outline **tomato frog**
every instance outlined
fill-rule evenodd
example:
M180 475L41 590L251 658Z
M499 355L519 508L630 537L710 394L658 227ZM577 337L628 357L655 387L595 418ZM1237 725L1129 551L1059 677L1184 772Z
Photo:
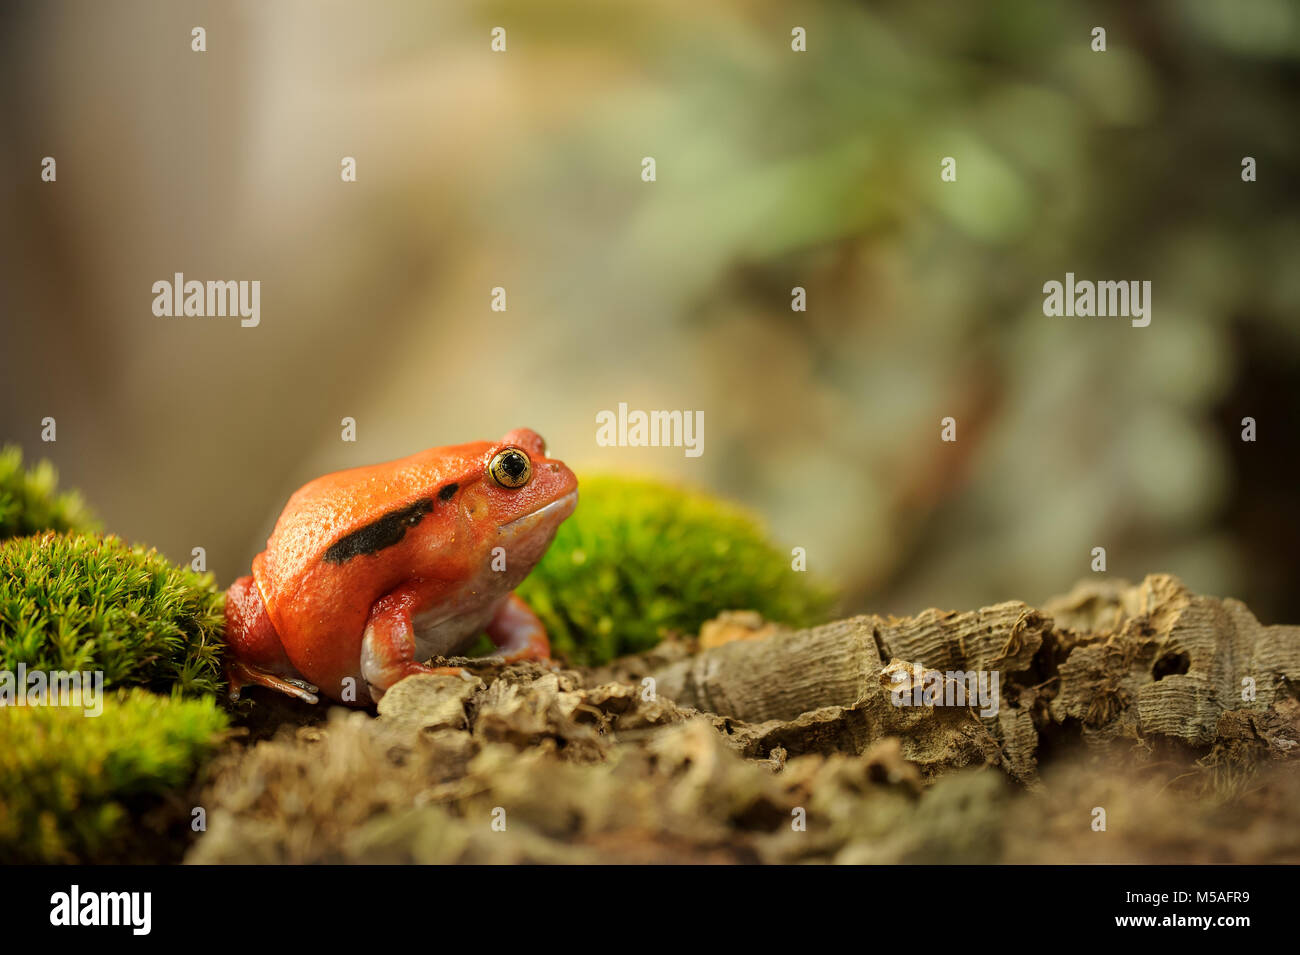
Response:
M310 482L291 495L263 551L253 559L251 575L238 578L226 594L227 673L233 698L248 684L264 685L315 704L318 692L339 702L365 706L409 674L460 672L455 667L433 667L421 661L459 654L484 631L507 660L549 660L549 641L540 619L512 592L544 555L558 528L577 506L577 479L564 463L547 457L543 439L530 429L517 429L498 440L429 449L403 459L331 473Z

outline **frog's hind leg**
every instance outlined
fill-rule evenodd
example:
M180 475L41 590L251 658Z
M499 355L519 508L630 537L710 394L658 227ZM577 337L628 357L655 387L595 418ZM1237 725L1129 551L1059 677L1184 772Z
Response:
M550 645L543 623L521 598L512 592L502 603L486 629L489 637L508 662L531 660L546 662L550 660Z
M302 679L285 654L278 635L266 612L260 593L253 578L246 576L238 579L228 590L226 605L226 675L229 682L231 699L238 699L242 688L249 685L262 685L313 704L318 702L317 687Z

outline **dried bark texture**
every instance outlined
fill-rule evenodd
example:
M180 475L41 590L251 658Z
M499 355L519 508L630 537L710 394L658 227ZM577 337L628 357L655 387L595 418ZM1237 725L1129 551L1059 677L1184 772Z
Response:
M1056 722L1077 718L1090 738L1159 734L1202 747L1215 741L1222 716L1242 709L1262 714L1278 700L1293 695L1300 684L1300 626L1263 626L1240 601L1192 595L1176 578L1162 575L1149 577L1139 587L1099 593L1084 587L1051 605L1064 619L1084 627L1060 631L1059 644L1068 655L1059 664L1060 689L1049 706ZM1254 700L1242 698L1248 687L1253 687Z
M230 750L215 762L198 803L208 808L209 828L186 858L194 862L1265 862L1300 861L1300 702L1295 698L1300 627L1262 627L1240 603L1193 596L1171 577L1152 577L1135 587L1091 584L1038 610L1013 602L963 614L929 611L910 618L861 617L794 634L744 624L731 641L701 651L695 641L677 641L598 670L556 672L534 664L470 663L471 677L409 677L384 696L377 717L334 709L322 725L282 727L273 738ZM1000 713L983 719L970 706L894 706L882 678L888 667L999 671L1003 677ZM1101 805L1108 812L1108 831L1092 830L1092 810ZM1241 680L1249 676L1258 688L1254 701L1241 700Z
M1093 746L1161 737L1204 748L1219 740L1221 719L1263 721L1275 702L1293 695L1300 684L1300 626L1262 626L1241 602L1193 595L1174 577L1154 574L1139 585L1086 584L1040 611L1015 601L961 614L931 610L909 618L857 617L811 630L725 644L651 670L660 692L681 704L741 720L808 721L808 710L826 711L822 722L846 721L848 712L862 714L860 734L834 740L836 750L859 751L883 735L912 736L905 755L925 768L951 769L951 758L932 759L935 744L972 731L967 722L980 722L995 741L996 761L1021 783L1037 783L1037 753L1044 733L1055 738L1076 731ZM999 671L1001 700L997 715L979 720L970 709L924 739L926 724L915 721L916 709L894 707L884 675L891 664L942 671ZM1297 742L1280 730L1271 737L1257 731L1256 740L1279 755ZM1244 680L1252 681L1254 700L1243 700ZM941 722L944 714L936 706L930 713Z
M692 715L663 700L648 704L629 689L568 690L548 675L517 676L465 729L448 700L469 702L455 683L439 677L404 680L401 701L379 719L335 708L324 725L284 729L273 739L223 757L198 802L209 809L209 827L186 860L194 863L841 862L1300 862L1300 776L1265 766L1238 803L1208 799L1169 783L1184 767L1169 767L1164 776L1066 766L1038 793L1018 792L999 771L965 770L925 781L897 738L883 738L860 754L790 756L776 748L764 762L743 758L715 720ZM1091 830L1092 808L1101 805L1110 813L1106 833ZM539 698L540 707L519 706L520 695ZM503 720L516 728L500 737Z

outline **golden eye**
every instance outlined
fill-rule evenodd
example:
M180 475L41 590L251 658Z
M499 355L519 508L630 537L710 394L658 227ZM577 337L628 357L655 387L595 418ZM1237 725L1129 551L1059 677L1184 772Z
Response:
M531 461L525 452L517 448L509 447L497 452L489 466L489 473L500 486L507 488L515 488L522 487L530 480L532 473Z

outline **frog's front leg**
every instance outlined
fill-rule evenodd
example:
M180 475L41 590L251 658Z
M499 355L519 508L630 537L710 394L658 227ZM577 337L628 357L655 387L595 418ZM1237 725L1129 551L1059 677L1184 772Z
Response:
M507 599L503 601L486 629L489 637L509 663L526 660L550 661L550 645L543 623L521 598L512 592Z
M400 589L381 598L372 606L364 631L361 650L361 673L368 685L373 699L377 702L386 691L403 678L415 674L433 674L456 675L463 671L457 667L433 667L415 660L416 645L412 614L417 597L412 591Z

